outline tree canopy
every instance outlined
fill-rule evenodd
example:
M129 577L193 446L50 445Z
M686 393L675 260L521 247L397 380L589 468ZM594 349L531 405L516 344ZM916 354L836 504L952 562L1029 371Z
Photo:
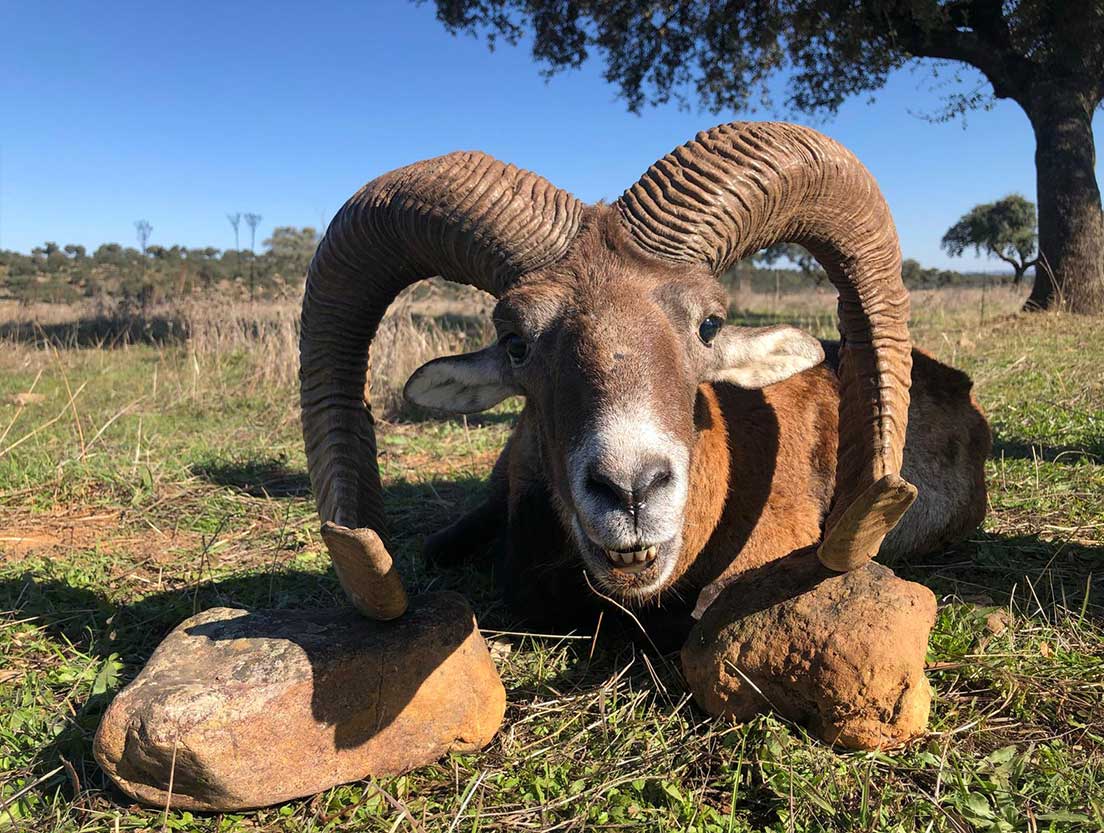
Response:
M614 2L591 0L436 0L438 18L450 30L485 34L493 44L500 37L514 44L531 31L533 57L550 72L581 66L596 51L606 64L605 78L619 88L630 109L675 99L685 103L693 96L713 112L773 103L768 81L778 70L790 70L784 104L794 110L834 112L849 96L882 88L890 72L914 58L944 59L971 64L990 82L992 96L1022 99L1036 79L1057 75L1087 79L1099 102L1104 93L1104 6L1097 0L1067 2L1051 0L858 0L669 0L665 2ZM948 98L948 116L984 102L985 91L962 89Z
M1027 269L1035 262L1037 219L1035 205L1021 195L1012 194L994 202L977 205L959 219L943 236L941 246L953 257L961 256L967 249L973 248L976 254L984 253L999 258L1012 266L1015 271L1014 283L1019 283Z
M657 0L570 0L435 0L438 19L451 31L486 35L492 47L499 38L515 43L528 34L532 36L532 54L547 74L578 66L597 54L605 65L605 78L617 87L631 111L650 103L698 101L712 111L782 106L792 111L833 114L847 97L880 90L893 70L917 59L936 59L932 72L959 73L967 64L989 83L977 85L962 77L933 118L949 118L997 98L1016 100L1031 121L1037 140L1039 243L1049 267L1037 277L1031 303L1044 308L1059 298L1073 310L1104 311L1104 222L1095 175L1091 118L1104 97L1104 2L1100 0ZM781 72L787 77L783 102L773 101L770 80Z

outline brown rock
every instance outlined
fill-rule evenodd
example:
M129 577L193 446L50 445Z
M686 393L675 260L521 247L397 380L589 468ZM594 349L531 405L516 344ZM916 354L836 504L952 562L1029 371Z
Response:
M43 403L46 399L45 395L31 392L22 392L10 395L5 400L10 404L16 405L21 407L29 405Z
M163 641L138 677L113 700L96 734L94 753L101 766L126 793L142 802L164 807L172 781L171 805L185 809L230 810L258 807L316 793L335 785L367 777L398 774L432 762L451 751L474 751L489 743L502 722L506 694L468 604L456 593L438 593L415 597L404 617L388 622L372 622L352 611L248 611L225 608L212 609L186 620Z
M985 621L985 626L988 632L994 635L999 635L1007 629L1010 623L1010 616L1006 610L998 610L987 614Z
M820 565L813 551L803 551L740 576L724 589L695 626L681 653L684 672L697 703L710 714L741 722L770 707L829 742L858 749L886 748L900 744L926 730L931 692L923 671L927 644L937 608L933 594L923 586L897 578L890 569L875 563L839 575Z

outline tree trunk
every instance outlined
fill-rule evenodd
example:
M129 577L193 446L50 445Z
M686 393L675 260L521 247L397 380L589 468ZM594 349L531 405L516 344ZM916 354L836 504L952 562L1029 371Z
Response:
M1043 83L1033 89L1028 113L1035 132L1040 259L1037 265L1034 286L1025 308L1030 309L1062 308L1077 313L1104 313L1104 216L1095 171L1095 152L1092 128L1092 115L1098 102L1078 92Z

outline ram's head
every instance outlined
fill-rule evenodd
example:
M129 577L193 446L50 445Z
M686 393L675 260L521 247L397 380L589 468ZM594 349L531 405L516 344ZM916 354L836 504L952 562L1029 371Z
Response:
M500 298L494 314L499 342L476 353L433 361L412 376L406 394L422 404L459 412L480 411L513 394L525 395L536 416L555 498L592 571L624 595L644 595L662 587L680 545L696 416L696 392L701 382L723 380L749 386L770 384L820 361L818 342L790 328L723 328L727 299L716 277L745 255L779 241L799 242L814 253L838 289L842 335L840 441L836 496L820 552L825 564L843 570L872 557L913 496L899 476L908 406L910 355L907 294L901 282L899 249L890 214L871 176L849 152L819 133L784 123L738 123L709 130L658 162L612 206L587 206L538 177L475 152L450 154L389 173L367 185L335 217L310 267L303 309L301 351L301 405L311 479L341 583L363 613L383 618L403 609L393 572L389 601L376 574L387 570L384 521L371 410L365 396L369 345L381 317L394 296L413 281L436 275L477 286Z

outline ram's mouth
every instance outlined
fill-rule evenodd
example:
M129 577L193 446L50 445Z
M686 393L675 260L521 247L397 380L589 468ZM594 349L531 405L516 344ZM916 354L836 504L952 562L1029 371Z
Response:
M629 574L637 574L645 571L655 562L657 555L657 546L653 545L646 548L623 551L602 549L611 568Z

